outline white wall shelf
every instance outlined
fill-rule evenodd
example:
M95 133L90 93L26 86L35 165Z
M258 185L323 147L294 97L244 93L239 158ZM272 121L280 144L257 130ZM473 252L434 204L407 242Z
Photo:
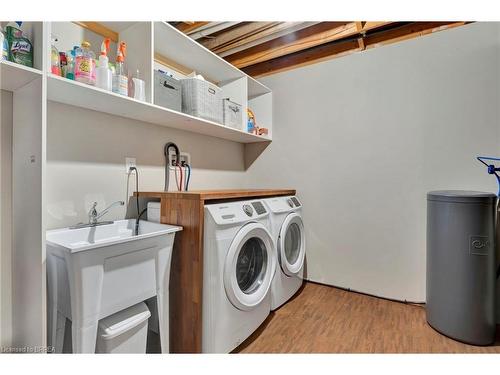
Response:
M28 84L32 81L43 76L40 70L28 67L18 64L7 61L2 61L0 65L1 75L0 81L2 90L11 91L13 92L19 89Z
M269 142L270 138L250 134L243 131L227 127L221 124L195 117L159 106L110 92L50 74L48 74L48 100L123 117L151 123L168 127L216 137L242 143Z

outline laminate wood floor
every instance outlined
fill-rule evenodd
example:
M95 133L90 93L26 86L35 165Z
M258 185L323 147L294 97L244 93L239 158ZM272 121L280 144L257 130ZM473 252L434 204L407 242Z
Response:
M272 313L258 330L234 351L241 353L500 353L500 337L498 328L496 344L488 347L481 347L464 344L445 337L434 330L426 323L424 306L399 303L327 286L306 282L300 292L284 306Z

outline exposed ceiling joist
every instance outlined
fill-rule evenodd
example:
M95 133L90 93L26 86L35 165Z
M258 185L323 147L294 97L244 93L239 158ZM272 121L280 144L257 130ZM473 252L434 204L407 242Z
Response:
M193 22L185 21L187 22L182 22L177 25L176 26L178 30L183 32L187 34L204 26L210 23L211 22Z
M368 49L409 39L450 28L463 25L465 22L414 22L402 26L376 33L371 34L365 37L365 41Z
M275 73L311 64L313 62L319 62L326 59L330 59L332 55L338 56L342 56L346 54L351 53L357 50L358 44L357 40L347 40L334 43L316 46L307 50L298 52L285 56L253 65L243 69L243 71L251 76L256 77L268 75L272 73Z
M240 68L256 64L305 49L357 34L356 26L354 22L347 23L335 22L323 22L308 28L284 36L270 41L266 43L226 57L227 61Z
M249 22L239 27L231 29L218 34L212 38L201 42L207 49L215 50L229 43L238 41L279 24L279 22Z
M287 34L292 33L317 24L319 22L282 22L280 24L265 30L239 41L233 42L232 43L213 50L213 52L223 57L227 56L269 41L283 36Z

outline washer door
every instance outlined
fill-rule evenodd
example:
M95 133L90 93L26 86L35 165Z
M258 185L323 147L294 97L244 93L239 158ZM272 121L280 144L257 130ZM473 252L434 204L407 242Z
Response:
M298 213L290 213L285 219L280 230L278 242L278 249L280 264L283 271L286 275L291 276L297 275L303 266L305 255L305 238L303 221Z
M269 231L260 223L249 223L241 228L233 240L226 257L224 269L224 285L227 296L233 305L240 310L250 310L261 303L268 293L275 270L276 266L275 248Z

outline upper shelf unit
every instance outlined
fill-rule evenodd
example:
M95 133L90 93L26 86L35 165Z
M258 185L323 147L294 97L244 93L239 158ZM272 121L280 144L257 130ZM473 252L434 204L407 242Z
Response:
M272 140L272 94L270 89L247 75L167 23L163 22L108 22L96 23L74 22L54 22L48 24L49 33L58 37L56 46L60 51L65 51L80 43L83 39L90 41L96 53L103 37L111 37L112 42L111 46L110 61L114 61L117 42L124 40L127 44L127 55L125 63L131 73L139 71L146 87L146 102L142 102L49 74L48 79L48 99L54 101L102 112L201 134L208 135L243 143L268 142ZM241 105L243 110L241 124L236 129L160 106L154 104L155 91L154 78L155 69L171 71L176 79L183 79L194 71L221 88L222 98L227 98ZM259 126L268 128L268 135L262 136L248 133L246 110L249 106L252 110ZM46 59L50 56L47 50Z
M250 98L272 92L269 88L247 75L243 72L197 42L175 28L165 22L155 22L154 25L155 54L166 57L173 60L180 65L198 73L202 75L209 80L218 84L222 84L245 77L250 81L248 86Z

